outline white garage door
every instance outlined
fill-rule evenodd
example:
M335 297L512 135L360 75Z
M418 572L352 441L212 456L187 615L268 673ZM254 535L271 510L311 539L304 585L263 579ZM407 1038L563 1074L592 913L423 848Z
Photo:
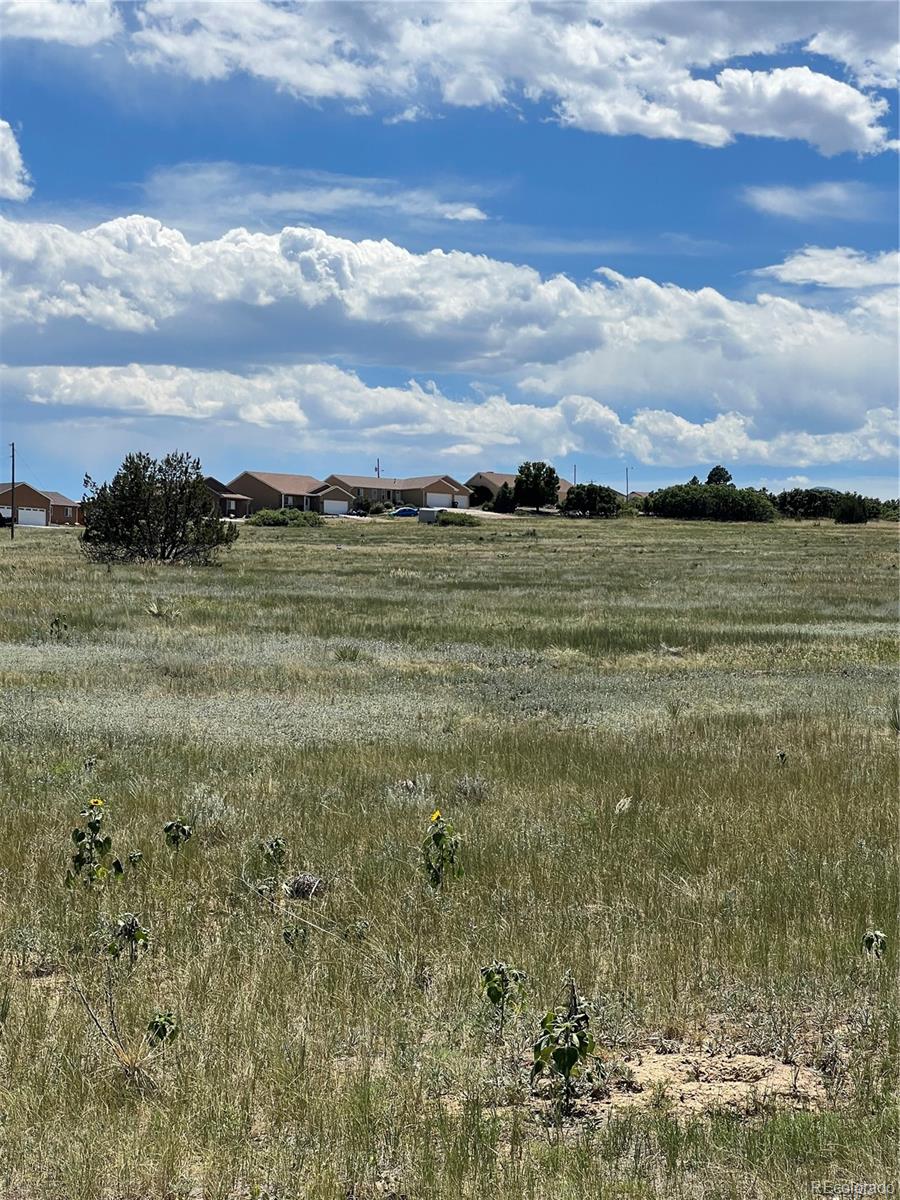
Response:
M24 507L18 506L18 525L44 526L47 524L47 514L45 509Z
M340 500L324 500L323 505L324 513L328 515L345 515L348 511L348 502Z
M468 497L463 495L456 496L457 507L462 508L468 508Z
M447 507L451 507L452 501L452 495L448 493L426 493L426 506L438 508Z

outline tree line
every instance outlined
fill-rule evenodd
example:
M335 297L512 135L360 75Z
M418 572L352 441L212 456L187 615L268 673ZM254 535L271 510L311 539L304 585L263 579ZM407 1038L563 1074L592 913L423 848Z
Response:
M219 520L218 508L204 482L199 459L176 451L157 461L145 453L128 454L112 481L99 485L85 476L81 546L91 560L105 563L149 561L207 563L235 542L239 532L233 523ZM715 465L702 484L696 474L688 482L656 490L642 499L639 510L648 515L686 520L765 522L781 517L802 520L830 519L842 524L859 524L878 519L898 520L900 503L827 488L793 488L774 495L765 488L737 488L725 466ZM475 489L471 502L493 512L513 512L518 508L542 509L555 506L565 517L611 519L633 506L612 488L592 482L572 485L560 499L560 479L554 467L542 460L522 462L512 486L505 482L493 497L486 489Z

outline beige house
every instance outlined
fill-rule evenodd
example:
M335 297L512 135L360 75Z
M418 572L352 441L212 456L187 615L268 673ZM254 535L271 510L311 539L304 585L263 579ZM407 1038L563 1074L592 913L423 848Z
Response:
M505 483L513 490L517 475L488 471L482 471L475 474L466 481L467 486L479 499L473 499L473 503L484 503L488 498L493 499ZM563 501L569 489L574 485L569 481L561 477L558 495L559 501ZM490 495L484 495L485 491Z
M392 505L414 505L418 507L451 508L467 508L471 489L448 475L428 475L420 477L406 477L364 476L333 474L328 476L326 484L350 493L351 499L348 511L352 510L353 502L360 499Z

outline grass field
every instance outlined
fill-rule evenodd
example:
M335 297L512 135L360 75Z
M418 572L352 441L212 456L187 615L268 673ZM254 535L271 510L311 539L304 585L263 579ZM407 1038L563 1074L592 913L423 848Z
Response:
M2 730L0 1194L25 1200L482 1198L801 1197L818 1181L881 1183L896 1178L897 527L706 526L623 519L617 522L495 521L474 529L337 521L320 530L244 530L236 548L215 569L103 568L85 562L72 532L19 530L14 546L0 542ZM571 970L588 1004L599 1058L565 1117L545 1084L529 1090L530 1045ZM63 886L82 807L98 795L123 878ZM458 828L464 872L436 893L425 884L421 846L436 807ZM478 971L495 958L526 971L525 1005L509 1015L501 1038ZM124 1064L154 1013L172 1011L181 1031L138 1071ZM122 913L138 914L151 946L113 960L106 947ZM310 900L289 900L276 883L301 871L323 877L328 890ZM176 817L194 828L180 851L165 844L163 825ZM287 845L283 867L266 862L258 844L279 835ZM881 958L860 948L872 928L888 936Z

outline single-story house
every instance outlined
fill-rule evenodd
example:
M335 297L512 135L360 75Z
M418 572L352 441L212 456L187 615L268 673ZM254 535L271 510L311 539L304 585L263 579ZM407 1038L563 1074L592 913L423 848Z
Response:
M254 513L264 508L276 509L294 507L306 510L313 509L312 494L323 485L323 481L311 476L268 472L244 471L227 484L228 492L248 498L248 513Z
M251 501L249 496L230 490L229 486L222 483L214 477L208 475L204 480L205 485L213 497L217 505L220 517L235 518L243 518L249 514Z
M509 486L510 490L514 489L516 474L508 474L489 471L482 471L476 473L466 481L467 487L479 497L475 502L482 503L495 497L505 483ZM560 476L558 498L561 502L573 484ZM489 492L489 497L483 494Z
M638 503L651 494L646 491L637 491L633 490L628 493L627 499L629 503Z
M58 492L38 489L23 481L16 481L15 488L16 523L20 525L44 526L51 525L82 525L81 504ZM8 518L12 516L12 483L0 483L0 514Z
M311 493L310 502L310 507L324 515L344 515L351 511L356 501L355 493L348 488L333 482L326 481Z
M389 504L439 508L467 508L469 503L470 489L449 475L437 474L415 477L360 476L339 474L332 474L327 477L326 483L348 490L354 500L362 499Z

